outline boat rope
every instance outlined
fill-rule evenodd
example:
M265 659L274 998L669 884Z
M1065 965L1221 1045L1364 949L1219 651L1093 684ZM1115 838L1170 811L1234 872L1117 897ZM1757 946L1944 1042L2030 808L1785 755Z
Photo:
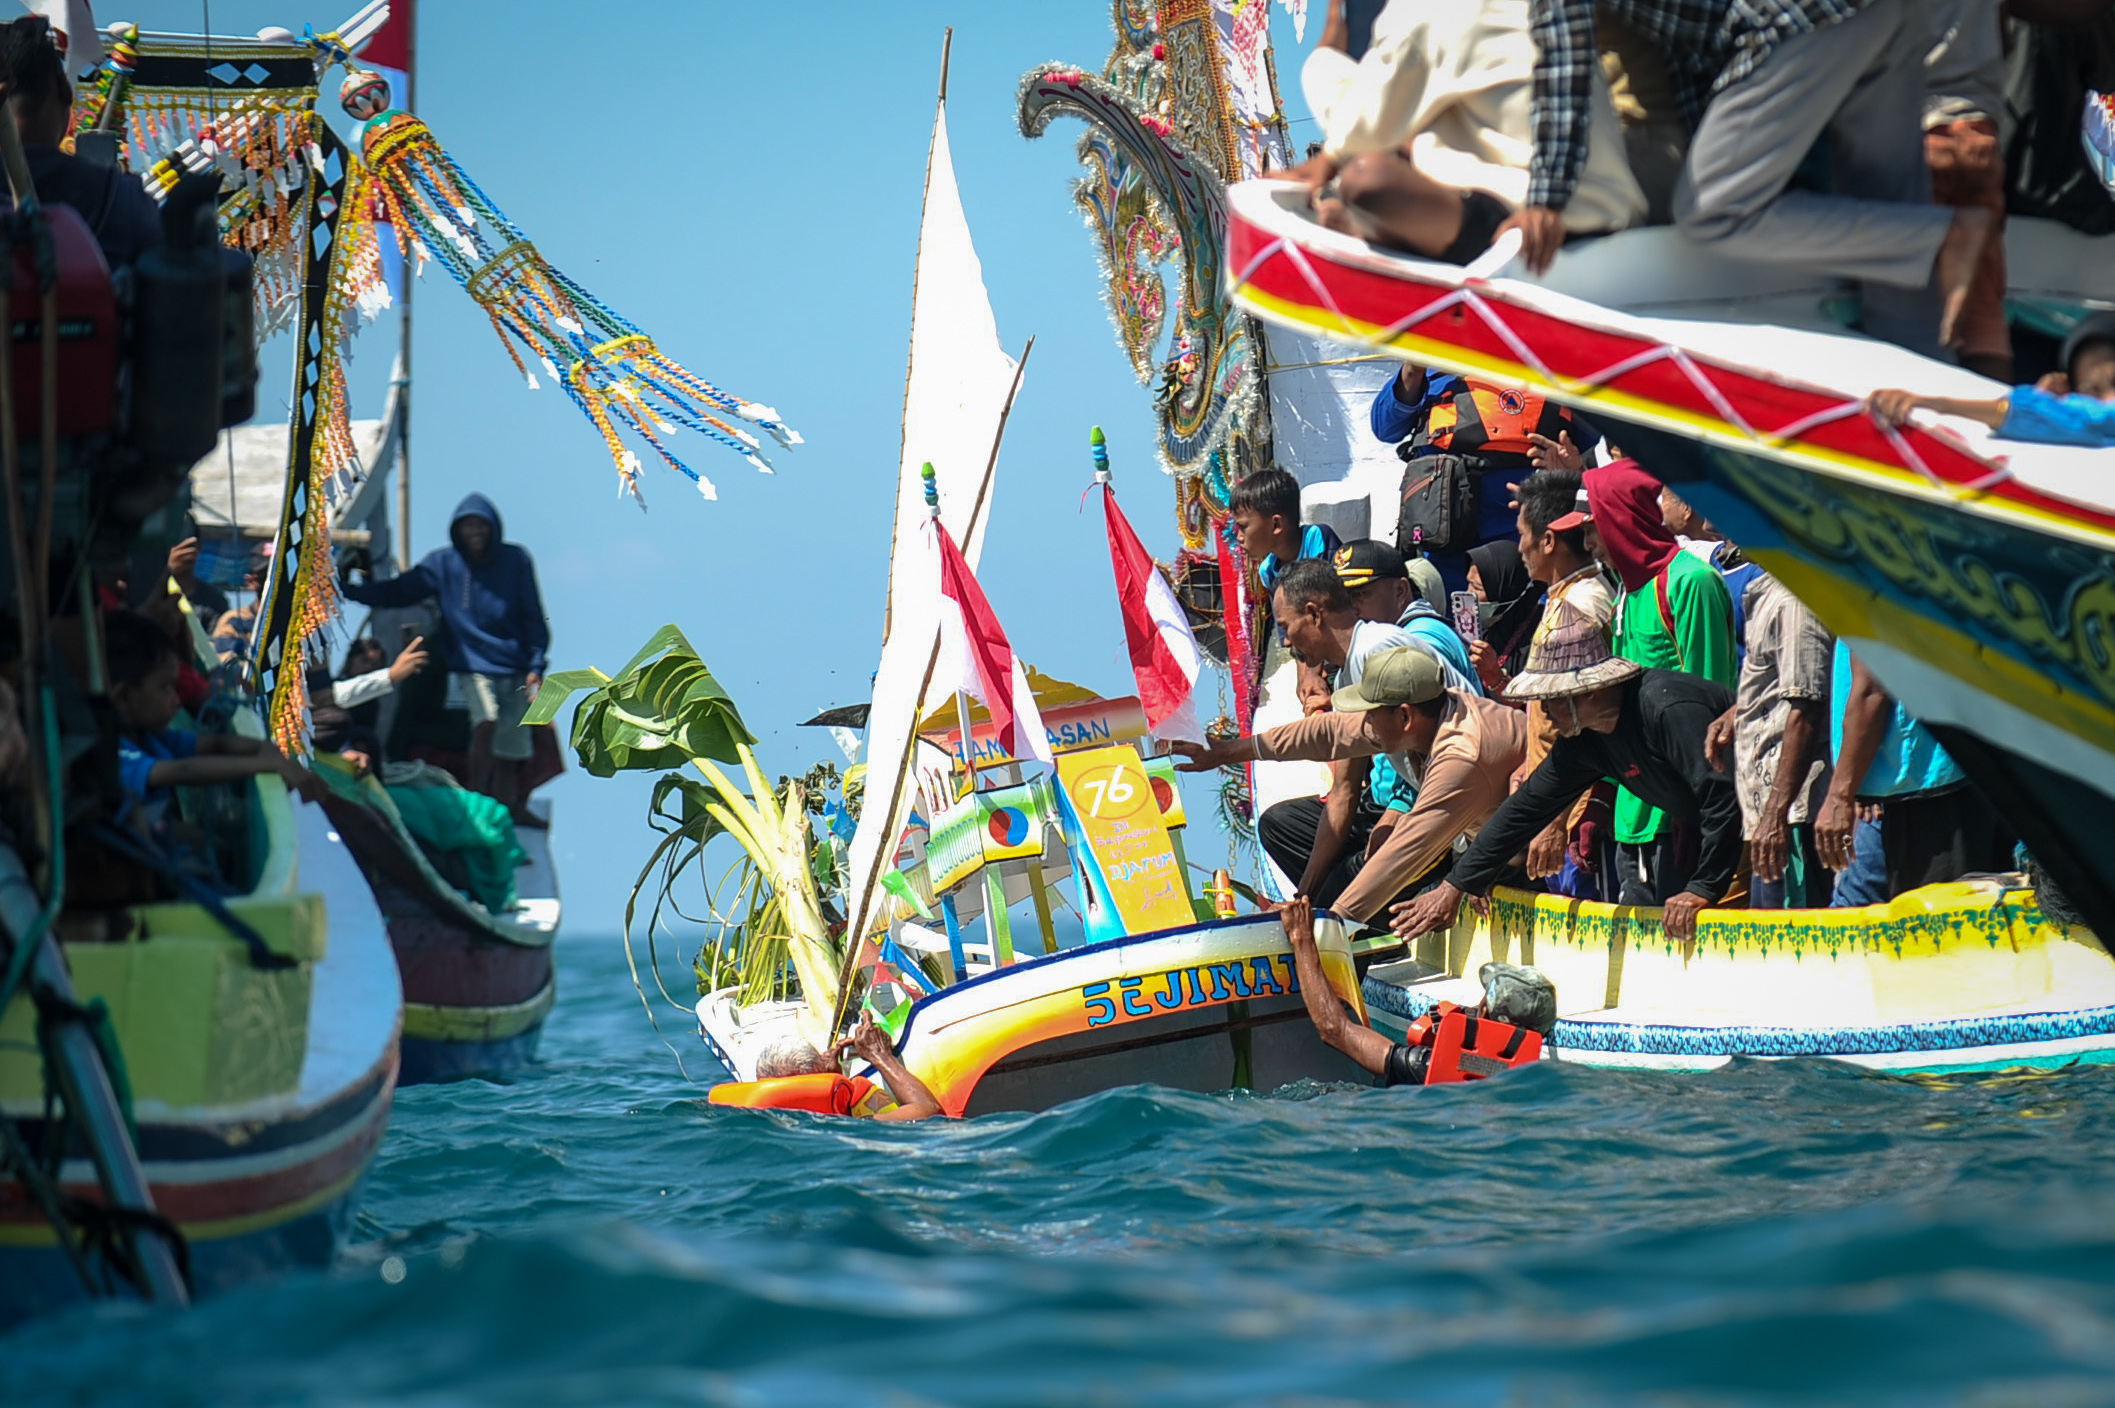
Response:
M156 844L132 830L107 822L97 822L91 828L97 839L122 854L170 878L188 903L198 904L248 949L253 967L268 971L294 967L299 960L273 951L265 939L252 926L231 911L210 885L184 868Z
M1243 290L1272 258L1283 256L1318 302L1334 317L1345 339L1384 350L1402 336L1435 317L1460 307L1469 310L1506 345L1518 362L1551 388L1573 394L1612 388L1617 380L1659 362L1671 362L1722 421L1746 438L1771 449L1782 449L1820 426L1868 413L1863 398L1846 399L1770 430L1759 429L1743 416L1711 375L1713 369L1677 345L1662 342L1583 377L1558 374L1503 317L1504 301L1475 287L1484 281L1473 273L1462 286L1374 332L1365 332L1345 314L1325 282L1318 277L1303 248L1289 236L1279 236L1259 250L1230 282L1230 296ZM2011 466L2000 462L1983 475L1968 481L1948 480L1933 470L1901 429L1875 419L1876 426L1904 467L1936 490L1960 500L1975 496L2013 478ZM1833 395L1827 389L1800 383L1803 389Z

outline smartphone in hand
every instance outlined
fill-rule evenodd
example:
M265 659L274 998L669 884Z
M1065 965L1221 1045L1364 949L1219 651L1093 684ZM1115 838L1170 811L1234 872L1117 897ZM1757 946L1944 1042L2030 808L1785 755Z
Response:
M1473 642L1481 638L1481 630L1479 612L1480 600L1473 592L1458 591L1451 594L1450 603L1453 624L1465 642Z

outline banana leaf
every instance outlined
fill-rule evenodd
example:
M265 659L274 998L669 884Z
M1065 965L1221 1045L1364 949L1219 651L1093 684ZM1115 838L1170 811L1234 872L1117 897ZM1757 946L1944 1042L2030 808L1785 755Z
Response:
M614 678L592 668L557 672L547 677L523 720L529 724L550 723L573 694L587 691L574 715L570 743L583 768L594 776L609 777L620 771L672 769L703 757L732 763L740 760L739 748L757 741L744 725L735 705L677 626L670 624L657 631Z

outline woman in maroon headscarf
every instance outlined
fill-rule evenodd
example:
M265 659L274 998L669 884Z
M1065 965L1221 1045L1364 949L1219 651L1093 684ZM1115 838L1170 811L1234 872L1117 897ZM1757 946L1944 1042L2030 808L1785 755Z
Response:
M1620 578L1624 591L1615 608L1614 654L1644 666L1699 675L1731 689L1736 683L1731 598L1721 574L1696 556L1683 552L1661 517L1660 482L1628 458L1585 473L1584 480L1599 557ZM1686 885L1695 864L1696 839L1688 827L1670 820L1626 790L1620 790L1615 811L1615 830L1623 888L1619 903L1656 906Z

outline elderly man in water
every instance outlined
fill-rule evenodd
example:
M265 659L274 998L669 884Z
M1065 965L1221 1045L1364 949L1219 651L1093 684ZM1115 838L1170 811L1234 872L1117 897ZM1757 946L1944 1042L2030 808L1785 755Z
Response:
M944 1113L939 1101L928 1086L902 1064L886 1034L874 1026L870 1012L863 1012L855 1029L826 1052L818 1051L800 1037L788 1037L770 1046L759 1059L755 1076L760 1080L803 1075L839 1074L844 1056L854 1054L870 1062L895 1103L873 1111L855 1110L856 1114L886 1122L913 1122Z

